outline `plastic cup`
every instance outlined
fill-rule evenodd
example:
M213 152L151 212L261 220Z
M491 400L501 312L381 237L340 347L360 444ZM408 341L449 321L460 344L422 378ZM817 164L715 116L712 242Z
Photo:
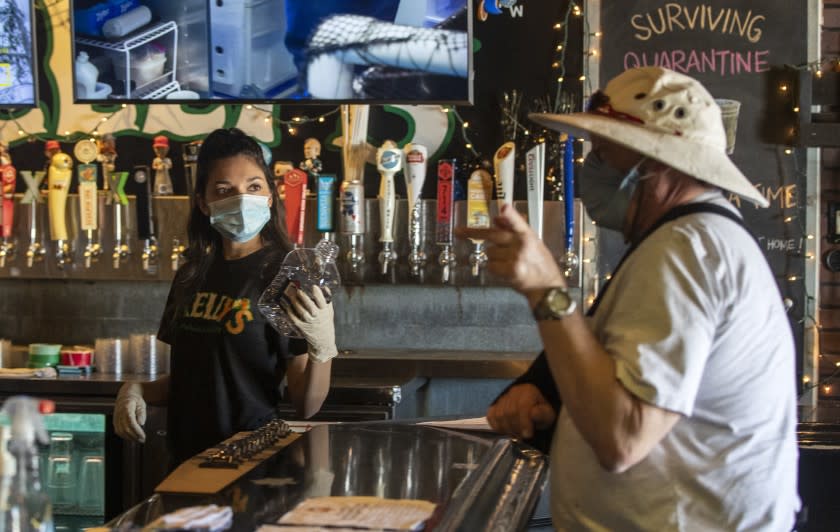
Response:
M130 347L129 366L128 371L137 374L155 375L169 372L169 345L158 340L154 334L131 334L129 340Z
M84 456L81 466L79 477L79 508L86 511L104 511L104 460L102 456L92 456Z
M736 100L726 99L715 99L715 101L721 109L721 114L726 136L726 150L727 154L732 154L734 150L736 138L738 119L741 102Z
M120 374L126 371L125 364L128 354L128 340L124 338L98 338L95 340L94 355L94 361L98 372L109 374Z
M73 434L61 432L55 432L50 435L50 448L47 460L47 490L54 507L58 510L66 510L76 505L76 474L73 459Z

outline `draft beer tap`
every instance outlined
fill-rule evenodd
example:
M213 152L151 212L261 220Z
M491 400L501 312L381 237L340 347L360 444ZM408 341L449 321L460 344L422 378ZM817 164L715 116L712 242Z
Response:
M138 237L143 243L143 248L141 256L142 268L147 275L157 275L159 268L159 256L151 184L149 168L145 166L135 166L133 170L133 178L137 186L136 205L137 227Z
M580 260L574 250L574 137L568 136L564 144L563 159L563 189L565 232L565 253L563 261L565 277L569 278L574 274L580 264Z
M172 250L170 256L172 272L177 272L184 258L184 254L186 250L185 246L181 243L179 238L173 238L172 243Z
M119 269L121 264L126 261L131 253L127 238L127 221L125 217L127 216L129 202L124 190L128 177L128 172L123 171L121 172L111 172L108 177L110 182L111 199L113 212L113 224L114 246L112 254L112 263L114 269Z
M38 217L39 205L44 202L44 198L41 192L41 185L46 176L46 171L21 171L20 174L24 181L27 189L21 202L22 205L27 205L29 209L29 221L28 225L29 235L29 244L26 253L26 259L27 267L31 268L35 262L42 261L46 251L42 241L43 229L39 227L39 221Z
M438 161L438 168L436 234L436 242L442 249L437 260L442 268L442 282L449 283L457 263L456 255L453 251L454 193L454 180L456 168L456 161L452 159Z
M128 172L115 172L115 161L117 157L115 136L108 134L102 137L99 142L100 154L99 158L102 163L103 173L104 189L109 191L107 202L112 205L114 249L111 256L114 269L119 269L122 262L126 260L131 253L127 238L128 220L126 216L129 202L124 190L128 177Z
M304 243L305 217L306 204L305 200L307 189L308 176L303 170L297 169L293 169L286 173L284 178L285 188L284 204L286 209L286 224L289 237L293 245L297 248L302 247Z
M197 167L198 155L201 147L202 141L198 140L183 145L183 154L184 172L187 190L190 200L191 206L194 200L194 192L197 175Z
M98 236L98 205L99 201L97 186L98 174L96 165L91 163L97 159L99 152L97 144L93 140L85 139L78 142L74 148L74 154L80 163L77 167L79 204L80 210L80 229L86 233L86 243L83 253L85 269L88 269L99 257L102 251Z
M494 165L498 205L500 213L504 204L513 205L514 178L515 144L512 142L506 142L495 152L494 159Z
M428 258L424 251L424 219L422 209L421 196L426 177L427 167L428 150L425 146L417 144L409 144L404 147L406 162L404 173L406 185L408 204L408 223L409 241L411 250L408 259L412 275L421 276Z
M322 233L322 239L316 244L315 248L323 259L335 262L339 252L339 248L334 239L335 224L334 219L334 204L336 176L331 174L316 175L317 191L317 230Z
M377 152L376 161L381 176L379 196L381 225L380 241L382 245L378 258L383 276L388 274L391 267L396 261L397 255L394 249L394 240L393 235L396 199L395 192L394 175L402 169L402 153L393 141L387 140Z
M365 260L363 249L362 240L366 228L365 219L366 214L363 183L359 180L343 180L340 189L340 232L350 238L350 248L347 254L347 259L353 272L358 272Z
M15 245L13 235L14 209L14 195L17 178L17 174L5 143L0 142L0 236L2 240L0 244L0 268L5 267L6 261L13 258L15 254Z
M73 160L70 156L62 152L58 152L53 157L48 174L48 202L51 239L56 242L56 262L59 270L72 263L72 247L69 240L66 219L66 205L72 177Z
M526 178L528 210L528 218L529 224L536 234L542 241L543 235L544 190L545 174L545 143L539 143L526 152Z
M492 192L492 177L488 171L483 169L478 169L472 172L467 184L467 228L490 228L489 204ZM488 260L484 247L484 239L471 239L475 249L471 252L469 259L473 276L479 277Z

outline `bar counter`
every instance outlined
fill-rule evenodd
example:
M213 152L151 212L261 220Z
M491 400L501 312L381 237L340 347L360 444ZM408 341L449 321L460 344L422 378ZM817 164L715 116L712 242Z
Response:
M189 506L207 504L230 505L234 512L233 530L254 530L263 524L273 523L305 498L329 496L374 496L392 499L421 499L438 504L426 529L512 532L525 529L547 477L547 458L536 450L507 438L476 432L468 432L392 422L354 423L317 426L216 494L157 493L108 523L108 527L123 529L143 527L164 514Z

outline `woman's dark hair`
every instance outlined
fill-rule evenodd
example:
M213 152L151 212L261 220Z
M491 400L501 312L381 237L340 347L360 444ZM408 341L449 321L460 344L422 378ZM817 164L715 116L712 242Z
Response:
M209 217L202 212L198 199L205 196L211 170L217 161L243 155L261 168L273 200L270 219L260 233L263 243L269 250L260 275L269 280L276 272L285 254L292 248L285 229L285 211L277 193L260 145L252 138L238 128L216 130L209 134L203 142L198 155L195 186L187 229L188 243L185 253L185 264L179 269L174 285L175 307L179 309L186 305L206 276L212 263L221 254L222 236L211 226Z

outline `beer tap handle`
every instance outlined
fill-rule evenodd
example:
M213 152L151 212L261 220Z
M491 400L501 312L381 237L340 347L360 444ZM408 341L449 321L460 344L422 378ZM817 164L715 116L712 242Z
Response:
M467 184L467 228L490 228L490 221L489 207L492 178L487 170L479 169L471 174ZM488 260L484 247L484 240L471 239L475 247L469 258L473 277L479 277Z
M528 220L530 225L540 239L542 240L543 236L544 185L545 179L545 143L539 143L530 149L526 154L526 170L528 213Z
M143 251L141 257L143 271L150 275L156 275L158 268L158 251L150 174L148 166L141 165L133 167L133 181L138 185L136 189L136 210L138 238L143 241Z
M14 194L17 178L15 168L11 165L11 160L5 151L4 145L0 144L0 148L2 148L5 155L0 168L0 214L0 236L3 240L0 244L0 268L5 267L6 261L14 255L13 227L14 217Z
M51 239L56 242L56 263L61 270L72 261L72 253L68 235L66 220L66 204L72 177L72 169L73 163L70 156L62 152L58 152L53 156L48 173L48 201L51 235Z
M437 260L442 268L443 283L448 283L458 260L452 250L453 242L452 236L453 232L454 182L456 163L455 159L439 160L438 167L437 202L436 231L436 243L443 248Z
M494 156L494 164L497 193L497 197L500 212L503 204L513 205L515 158L515 144L512 142L506 142L497 150Z
M130 253L130 249L127 242L127 232L125 229L129 224L128 216L124 218L124 211L127 209L129 202L124 190L129 174L128 172L123 171L121 172L112 172L109 177L111 184L111 191L113 203L114 225L113 230L115 243L112 258L114 269L119 269L122 262L125 261Z
M408 223L409 239L411 251L408 259L412 274L416 276L421 276L427 259L424 249L424 222L421 199L422 192L426 177L427 167L428 150L425 146L417 144L410 144L405 146L406 167L404 172L408 201Z
M80 229L85 231L87 240L83 254L85 268L89 269L100 252L99 245L96 241L94 235L98 230L98 196L97 185L98 177L97 166L91 163L96 160L99 154L98 146L95 141L84 139L75 144L74 154L80 163L77 167L79 204L80 210Z
M28 205L29 211L29 219L28 223L29 235L29 244L26 253L26 263L28 268L32 267L35 261L39 261L43 258L44 252L43 246L41 246L41 231L39 231L38 216L38 204L43 202L43 198L40 190L41 184L46 176L46 171L36 171L34 172L25 170L20 172L27 189L21 201L21 205Z
M307 173L299 169L293 169L285 174L285 194L286 220L287 230L291 243L297 247L302 247L304 243L305 215L306 202L305 201L308 179Z
M341 183L340 194L340 232L350 237L350 249L347 254L347 259L351 266L351 271L358 272L364 261L361 239L365 232L366 225L365 220L366 208L363 183L359 180L350 180L346 179Z
M574 273L579 265L579 259L574 250L574 138L568 135L564 145L563 184L563 188L565 228L565 243L564 272L567 277L571 277Z
M377 167L381 175L379 199L381 224L380 242L382 243L382 250L379 255L382 275L388 274L389 270L396 260L397 256L393 248L394 244L394 239L393 235L396 199L394 177L402 168L402 153L394 142L389 140L384 143L377 153Z

